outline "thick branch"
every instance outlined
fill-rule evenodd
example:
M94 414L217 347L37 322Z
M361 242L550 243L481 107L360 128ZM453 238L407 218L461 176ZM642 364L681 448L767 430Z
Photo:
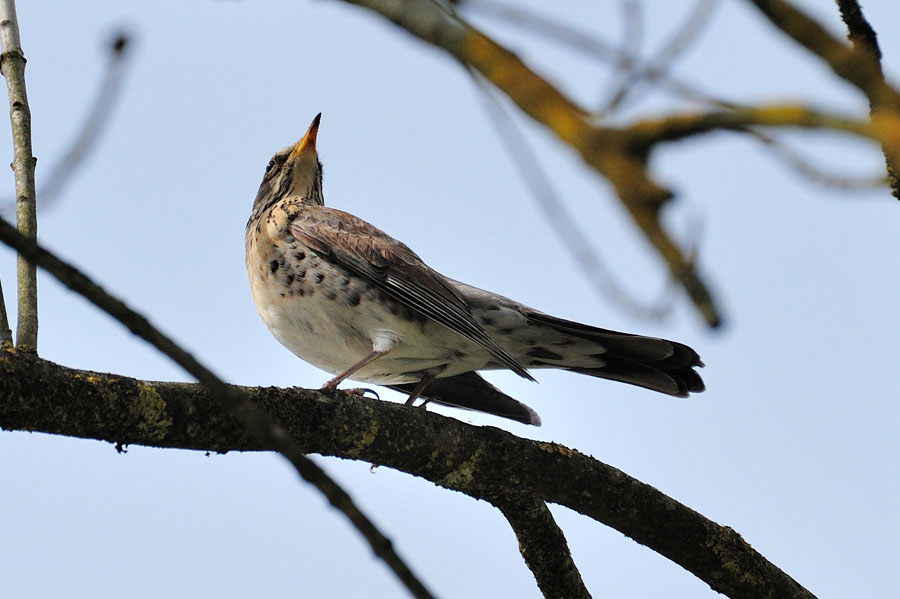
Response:
M545 599L590 599L591 597L572 558L565 536L555 521L547 505L542 501L530 498L512 499L505 498L492 501L500 509L515 532L519 545L520 552L534 575Z
M61 283L85 298L124 325L134 334L149 343L192 375L208 390L212 402L223 412L228 414L242 425L243 429L263 446L274 449L287 459L303 479L316 487L334 507L344 513L370 545L377 556L381 558L413 595L420 599L430 599L432 595L393 549L392 544L359 509L345 491L309 459L278 423L270 418L238 388L228 385L172 340L157 329L145 318L108 293L78 270L61 260L20 233L0 218L0 241L14 248L31 263L40 266L55 276Z
M376 463L428 479L438 485L489 501L497 497L521 495L563 505L609 526L664 555L702 579L714 589L733 598L813 598L811 594L748 545L734 530L717 524L627 474L564 446L522 439L495 428L472 426L419 409L347 395L298 389L240 388L251 400L279 422L303 451ZM116 443L215 451L272 449L249 435L218 407L199 384L158 383L64 368L31 355L0 351L0 428L34 431L105 440Z
M17 225L20 232L30 240L35 240L37 231L34 171L36 160L32 154L31 133L31 115L27 100L24 74L26 61L21 47L14 0L0 0L0 43L2 50L0 57L0 71L7 80L14 151L13 168L15 176ZM37 352L37 341L38 323L36 267L20 255L17 264L18 286L18 307L17 344L23 349Z

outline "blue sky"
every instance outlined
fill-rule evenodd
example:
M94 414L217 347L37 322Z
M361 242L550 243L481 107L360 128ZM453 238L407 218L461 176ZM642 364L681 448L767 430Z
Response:
M575 447L640 479L743 535L755 548L819 596L886 596L896 587L895 557L900 551L897 372L899 283L892 262L900 252L896 202L883 190L861 192L827 189L801 179L755 142L729 133L672 145L654 155L653 168L679 195L665 217L677 238L687 240L701 221L700 263L727 313L727 327L707 331L683 297L665 322L636 321L596 294L551 232L505 152L467 75L446 57L360 9L337 2L33 2L19 6L39 180L69 144L91 102L105 63L101 48L113 29L125 25L137 38L125 89L102 142L56 203L39 214L40 239L142 311L229 381L243 384L317 387L329 378L279 346L255 314L244 269L243 227L269 155L300 137L316 112L324 112L318 145L325 168L325 202L359 215L406 242L438 271L561 316L610 328L678 339L699 349L709 391L686 401L567 373L537 372L538 385L503 372L488 377L538 411L545 425L537 429L450 409L453 417ZM4 514L0 575L10 597L207 596L396 597L403 591L346 522L274 455L218 455L134 447L121 456L108 444L32 434L0 433L0 513ZM319 459L395 542L396 546L439 596L540 596L507 524L491 506L386 468L334 459ZM700 39L675 66L675 73L715 93L747 101L805 101L862 118L866 101L763 21L745 2L723 1ZM559 193L625 289L651 302L665 282L665 272L602 181L540 127L523 121L524 131ZM186 380L184 373L94 309L42 275L40 355L64 365L157 380ZM683 569L600 524L554 506L589 589L598 596L713 597L714 593ZM610 90L610 68L486 18L476 19L581 102L596 107ZM830 172L869 175L884 165L876 147L842 136L794 133L785 138ZM559 17L614 42L622 35L619 2L566 2ZM883 46L887 73L896 80L900 43L890 28L900 17L895 1L863 2ZM648 0L644 5L646 50L666 40L690 4ZM666 94L649 94L624 116L654 115L677 106ZM14 255L0 248L0 277L11 304ZM835 32L842 31L833 3L809 2Z

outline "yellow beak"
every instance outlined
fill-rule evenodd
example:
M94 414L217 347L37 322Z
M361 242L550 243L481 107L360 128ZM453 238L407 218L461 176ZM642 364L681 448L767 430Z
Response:
M288 160L292 160L297 158L304 152L310 150L315 152L317 134L321 117L321 113L319 113L313 120L307 131L303 137L295 146L289 155Z

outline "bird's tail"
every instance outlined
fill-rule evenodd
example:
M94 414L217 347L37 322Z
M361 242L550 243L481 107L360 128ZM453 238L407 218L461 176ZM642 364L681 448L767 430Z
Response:
M537 426L541 426L541 420L536 412L524 404L505 394L473 371L450 377L434 379L421 393L421 397L440 404L483 412ZM392 385L389 387L402 392L409 393L416 387L415 383Z
M612 331L558 318L537 311L526 314L529 324L540 329L541 343L529 349L523 362L530 368L557 368L631 384L678 397L687 397L691 392L702 392L706 388L695 368L704 366L695 350L678 342Z

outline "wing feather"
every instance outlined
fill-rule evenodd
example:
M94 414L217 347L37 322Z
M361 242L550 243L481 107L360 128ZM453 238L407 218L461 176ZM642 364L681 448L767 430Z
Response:
M290 230L294 237L322 257L369 281L389 297L409 308L424 315L481 346L497 361L525 378L533 380L523 365L497 344L473 317L464 299L447 281L444 277L429 267L408 247L365 221L345 212L323 206L306 206L291 223Z

